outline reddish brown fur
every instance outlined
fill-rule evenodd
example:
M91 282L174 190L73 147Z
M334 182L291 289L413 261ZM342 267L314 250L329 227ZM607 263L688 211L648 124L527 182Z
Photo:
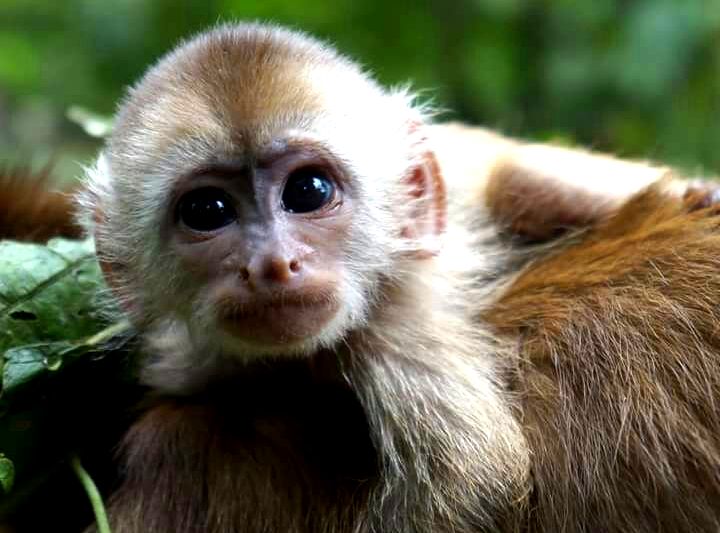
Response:
M720 221L710 209L687 214L686 204L652 189L629 202L615 217L570 247L524 272L485 317L500 333L519 341L520 353L513 386L521 400L520 413L533 455L534 490L529 524L532 531L642 532L651 531L716 531L720 526L720 414L715 403L720 395L720 311L717 300L720 289Z
M209 393L184 400L163 401L147 412L126 437L127 478L120 493L113 496L114 531L169 531L330 532L350 530L352 524L361 523L366 513L368 490L379 471L366 423L357 401L351 391L334 381L326 381L318 369L309 369L302 361L282 361L252 369L225 385L216 385Z
M486 206L491 218L514 235L533 241L542 241L555 238L570 229L589 226L610 216L631 196L671 173L669 169L649 162L622 160L603 154L548 144L535 144L505 137L489 130L455 123L432 125L432 135L437 156L451 190L458 191L454 196L462 199L462 204L474 208L478 205ZM664 182L667 189L680 197L687 188L687 183L678 179L667 178ZM702 186L698 185L697 191L701 197Z
M534 176L511 160L504 160L495 166L489 177L485 191L485 201L494 220L506 227L513 234L535 240L545 240L554 237L568 229L588 226L610 214L614 206L612 202L597 195L584 192L581 183L576 187L558 186L551 184L541 175Z
M44 242L53 237L61 236L71 238L79 237L83 231L76 224L74 218L74 203L71 194L49 190L50 176L47 169L36 174L20 168L0 172L0 239L11 239L40 242Z

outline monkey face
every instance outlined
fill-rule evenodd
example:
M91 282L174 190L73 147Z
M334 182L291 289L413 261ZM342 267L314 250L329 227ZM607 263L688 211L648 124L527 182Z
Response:
M314 343L336 327L342 316L351 314L345 307L351 303L340 296L345 270L343 263L343 244L349 239L354 201L350 184L341 164L325 151L309 142L274 142L272 148L243 161L252 160L251 164L228 161L215 163L178 181L167 213L166 230L170 248L192 280L188 285L195 287L194 296L228 343L250 347L262 351L283 351Z

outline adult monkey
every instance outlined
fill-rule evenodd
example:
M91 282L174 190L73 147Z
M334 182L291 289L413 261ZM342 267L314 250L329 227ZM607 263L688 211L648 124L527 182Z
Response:
M84 200L86 224L95 237L108 282L148 343L143 377L156 391L155 402L128 433L124 456L126 477L110 508L116 531L492 531L496 530L613 531L717 527L717 423L712 404L718 393L713 311L715 220L701 210L691 214L674 181L657 184L604 222L630 190L578 191L563 178L583 170L571 164L543 197L535 194L545 172L519 155L512 142L490 135L507 157L492 168L485 194L491 206L510 206L509 225L532 238L545 238L560 227L602 221L594 232L557 254L530 265L495 304L490 289L509 283L516 256L472 210L462 209L463 184L451 189L453 209L445 211L446 192L439 169L453 164L453 158L438 161L424 117L405 94L384 92L351 62L305 36L264 25L225 26L190 41L156 65L131 92L118 115L118 127L93 173ZM659 170L621 164L641 188L659 177ZM643 321L666 279L677 283L660 310ZM684 327L684 335L665 330L662 315ZM600 206L590 217L577 205ZM602 159L579 156L588 167ZM577 321L575 301L587 309ZM709 294L691 291L701 281ZM682 355L693 348L690 366ZM653 439L645 445L641 429Z

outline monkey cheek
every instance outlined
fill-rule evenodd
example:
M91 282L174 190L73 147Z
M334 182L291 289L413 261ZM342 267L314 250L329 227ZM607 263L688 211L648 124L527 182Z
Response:
M339 307L338 302L323 302L310 305L301 305L289 304L242 311L235 311L223 314L220 320L222 330L244 344L272 348L274 353L286 346L292 352L297 344L308 344L322 335L338 313Z

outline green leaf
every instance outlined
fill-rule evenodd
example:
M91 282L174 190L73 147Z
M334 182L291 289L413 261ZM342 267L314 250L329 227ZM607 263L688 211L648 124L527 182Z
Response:
M106 289L95 255L92 240L76 241L56 239L45 245L0 240L0 513L32 494L65 458L71 449L87 441L86 428L92 428L104 411L121 397L129 374L124 370L125 361L112 357L118 355L106 342L130 329L125 320L109 325L98 298Z
M7 458L2 454L0 454L0 494L10 492L14 482L15 471L13 462Z
M9 241L0 241L0 356L0 399L5 400L39 375L57 371L70 358L75 357L88 350L78 350L85 339L103 329L105 322L96 300L98 295L104 288L101 274L95 258L92 240L76 241L57 239L49 242L47 246Z

